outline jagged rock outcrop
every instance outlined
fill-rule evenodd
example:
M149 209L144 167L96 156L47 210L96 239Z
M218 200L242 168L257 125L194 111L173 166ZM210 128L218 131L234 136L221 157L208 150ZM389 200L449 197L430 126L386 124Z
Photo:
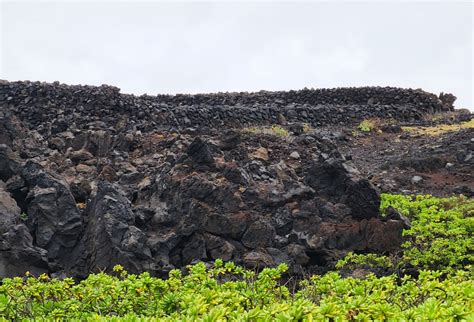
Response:
M13 152L9 146L5 144L0 144L0 180L6 181L19 171L19 165L17 160L18 158Z
M131 203L117 187L107 182L101 182L96 193L85 212L87 227L81 240L74 253L70 268L79 276L84 276L87 272L103 270L109 270L116 264L121 264L132 272L137 273L153 269L150 265L151 255L150 249L146 245L145 233L135 226L135 216L131 208Z
M79 236L82 231L82 217L77 207L73 196L67 183L44 170L41 166L29 160L22 169L21 175L28 190L25 200L26 210L28 217L26 223L34 239L37 246L47 250L49 258L53 260L59 261L58 265L64 265L64 262L68 260L68 254L76 244Z
M91 271L110 270L114 264L121 264L133 272L148 271L161 275L175 267L182 267L197 260L210 261L221 258L256 268L288 261L294 271L321 269L328 267L349 250L386 252L397 249L401 242L402 221L378 219L379 195L375 188L355 170L328 139L304 133L291 142L276 136L241 133L236 141L233 131L221 134L172 136L168 133L143 138L138 147L146 147L150 140L155 140L151 156L146 148L138 149L134 158L111 158L109 165L99 165L95 156L81 145L80 150L81 158L72 150L65 159L54 157L42 161L43 166L36 162L22 160L12 152L2 154L1 163L14 165L8 173L6 187L26 214L31 243L42 251L48 271L57 274L63 272L80 277ZM87 166L91 171L76 171L79 164L96 159ZM299 151L300 159L291 158L291 151ZM19 210L9 210L10 216L19 217ZM74 182L86 182L90 185L83 189ZM265 159L254 151L265 150ZM116 176L104 176L105 171L114 172Z
M14 276L29 271L34 274L48 272L49 268L47 260L47 251L39 247L34 246L32 237L26 226L22 221L21 216L21 211L16 202L4 188L4 183L0 180L0 276Z

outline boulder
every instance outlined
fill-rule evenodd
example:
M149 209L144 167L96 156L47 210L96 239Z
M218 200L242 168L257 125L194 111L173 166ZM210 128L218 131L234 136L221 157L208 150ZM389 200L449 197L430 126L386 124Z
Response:
M231 150L235 148L240 144L241 140L241 136L239 132L234 130L229 130L224 133L223 137L220 142L220 148L223 150Z
M111 271L114 265L119 264L123 265L127 270L137 273L151 268L151 251L146 244L147 239L144 233L134 225L135 219L130 202L125 196L123 192L113 184L106 182L99 182L97 193L86 210L88 218L88 224L81 241L81 245L74 251L83 253L77 265L86 265L83 268L85 273L93 271L102 270Z
M47 250L49 259L56 259L60 262L64 262L68 261L68 254L77 242L82 229L83 222L74 198L67 183L54 175L45 171L40 165L29 160L22 170L22 174L29 191L25 201L27 205L27 225L35 239L36 245Z
M199 137L196 137L193 142L189 146L187 152L192 161L198 165L214 166L215 162L208 143L204 141Z
M261 251L251 251L243 255L243 261L246 266L252 269L261 269L265 267L270 267L275 265L275 263L271 255Z
M267 149L263 147L260 147L258 148L250 154L250 157L253 159L264 161L268 161L269 159L269 154L268 149Z
M5 144L0 144L0 180L6 181L14 175L19 172L20 164L19 160L10 147Z
M27 219L21 217L21 211L16 202L2 186L0 186L0 278L17 276L29 271L33 274L40 274L48 271L47 251L33 245L33 239L28 229L21 220Z
M233 257L236 251L236 247L231 243L221 237L210 234L205 234L206 245L207 251L209 255L212 260L221 259L225 261L230 261Z
M249 226L242 237L242 241L243 245L249 248L253 248L254 249L262 247L271 247L276 234L275 229L270 222L263 219L260 219Z
M321 194L335 202L344 202L352 211L351 215L355 218L370 218L379 216L380 196L378 191L367 179L362 177L358 171L341 158L335 157L330 157L324 160L314 161L305 179L306 183Z

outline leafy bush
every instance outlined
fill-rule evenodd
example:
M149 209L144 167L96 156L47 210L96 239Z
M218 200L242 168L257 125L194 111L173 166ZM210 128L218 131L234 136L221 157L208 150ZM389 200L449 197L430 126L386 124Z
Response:
M375 254L356 254L350 251L343 259L339 260L336 264L336 269L348 269L353 270L357 268L366 268L370 269L377 268L387 269L393 267L393 264L390 258L386 256L382 256Z
M440 272L422 271L418 278L406 277L399 281L393 276L380 278L370 275L366 279L344 278L335 272L305 280L301 284L301 290L293 294L282 284L281 277L287 269L286 265L265 269L258 274L234 265L217 260L213 268L207 269L203 262L189 267L187 275L178 270L171 271L167 280L151 277L147 272L137 275L129 274L117 265L115 276L102 273L92 275L77 284L70 278L59 280L46 276L5 279L0 287L0 316L8 320L37 319L64 319L118 321L120 316L124 321L138 321L147 318L158 321L195 320L209 321L226 320L248 321L333 320L382 320L386 319L449 320L473 320L474 290L470 274L462 270L442 280Z
M289 134L288 130L280 126L276 125L272 125L271 130L275 135L284 137L288 137L289 135Z
M399 195L382 194L381 210L384 212L390 206L411 219L411 228L403 232L407 240L402 246L404 250L403 261L421 269L436 269L448 272L452 272L458 269L462 269L474 262L474 243L472 238L474 230L474 199L469 199L463 196L444 198L439 198L428 195L419 195L415 197Z
M301 292L305 297L310 299L324 309L325 317L354 319L361 320L385 320L389 319L406 320L414 319L421 320L435 320L466 319L472 316L473 295L467 295L473 286L469 279L468 273L461 271L442 282L439 278L441 273L433 271L422 271L417 279L406 275L399 283L394 275L380 278L370 275L366 279L342 278L336 273L330 273L323 276L316 276L305 282L306 286Z
M463 196L444 198L439 198L428 195L419 195L415 197L402 195L381 194L381 213L385 213L390 206L411 220L411 228L404 231L405 241L402 245L403 255L387 257L376 254L359 254L349 253L335 265L337 269L352 270L359 268L372 270L376 269L384 273L398 271L411 267L417 269L435 269L447 273L453 272L459 269L465 269L474 263L474 245L472 237L474 229L474 199L469 199Z

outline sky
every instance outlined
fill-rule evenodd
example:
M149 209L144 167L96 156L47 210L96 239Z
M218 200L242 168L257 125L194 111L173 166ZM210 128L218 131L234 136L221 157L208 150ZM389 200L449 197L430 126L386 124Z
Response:
M356 86L391 86L420 88L434 93L449 92L457 96L456 107L473 109L473 5L472 1L418 2L397 1L345 2L336 1L328 2L208 2L64 1L55 2L35 1L0 1L0 79L10 80L57 81L68 84L115 85L124 93L143 94L275 90Z

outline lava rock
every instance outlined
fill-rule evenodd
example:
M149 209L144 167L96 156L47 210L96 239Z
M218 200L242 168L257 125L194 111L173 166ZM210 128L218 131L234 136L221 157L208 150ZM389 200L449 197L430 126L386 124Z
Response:
M213 156L209 147L208 143L204 142L200 137L196 137L193 141L188 148L187 153L195 163L199 165L214 166L215 162Z
M99 182L97 193L87 209L88 225L81 241L81 245L74 250L78 253L82 255L74 254L79 258L76 265L82 268L84 273L101 269L111 271L114 265L119 264L123 265L126 269L136 273L151 268L151 251L146 244L146 239L144 233L134 225L134 215L132 211L130 202L121 191L112 184L105 182ZM81 264L81 258L85 262Z
M220 148L223 150L231 150L235 148L239 145L241 141L241 137L240 133L234 130L230 130L225 132L222 140L221 141Z
M47 256L47 251L33 245L33 239L27 227L22 222L20 215L21 211L14 199L0 185L0 276L5 277L12 277L24 274L27 270L34 274L40 274L49 271Z
M82 229L82 218L76 206L75 200L67 183L47 172L38 164L28 161L22 170L22 175L28 187L29 191L26 198L28 219L27 224L38 246L47 250L49 258L61 261L67 261L67 255L77 242Z
M11 177L19 172L20 165L18 159L11 149L5 144L0 144L0 180L7 181Z
M242 242L244 246L251 248L267 247L271 247L276 234L275 230L271 223L264 220L259 220L259 221L252 223L248 228L242 237Z
M314 162L306 178L306 183L321 193L338 202L343 199L352 211L352 216L356 218L365 218L378 217L379 213L380 199L379 191L366 179L362 178L358 171L344 162L341 158L329 158L321 162Z

